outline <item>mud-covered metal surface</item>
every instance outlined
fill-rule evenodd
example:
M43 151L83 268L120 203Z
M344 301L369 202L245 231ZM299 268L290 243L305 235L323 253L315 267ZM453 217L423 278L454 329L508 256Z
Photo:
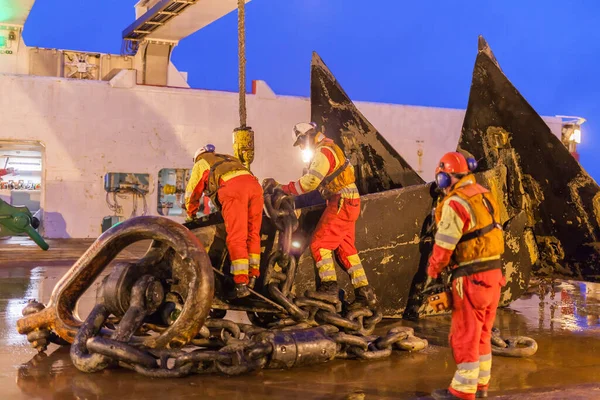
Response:
M367 195L361 198L361 215L356 225L356 246L370 283L374 287L380 302L381 310L385 316L401 316L406 306L413 281L420 267L425 265L427 252L422 252L425 233L432 207L431 185L416 185L405 188ZM316 276L315 264L308 248L300 258L294 290L299 293L315 288ZM322 208L303 210L300 223L304 242L308 242L316 226L316 222L322 212ZM355 297L347 274L337 263L336 270L338 281L351 298Z
M597 184L586 172L502 72L487 43L480 37L478 54L475 64L469 101L458 148L467 151L480 160L480 168L485 169L509 162L513 165L508 169L509 187L508 199L515 208L525 211L538 249L539 259L535 269L535 275L562 277L590 281L600 281L600 189Z
M503 74L487 43L481 37L468 107L458 149L471 154L480 161L476 181L490 189L500 206L506 244L503 259L503 269L507 282L502 294L501 305L507 305L519 298L527 288L533 271L539 276L563 276L591 281L599 280L598 244L600 209L600 193L597 186ZM431 313L423 303L422 290L426 281L426 262L431 249L431 212L435 193L385 140L357 109L319 56L314 53L311 71L311 118L344 148L357 166L357 178L363 201L361 216L357 224L357 246L368 276L382 302L382 310L385 316L422 315ZM305 207L315 203L312 198L300 197L296 206L301 208L300 228L294 237L301 243L299 267L294 289L297 295L315 287L316 271L307 247L324 206ZM263 225L263 267L277 237L275 228L266 218ZM353 295L345 272L338 267L338 278L351 299ZM222 258L221 269L226 274L228 266L226 258Z
M426 231L429 226L433 200L430 185L418 185L367 195L361 198L361 215L356 225L356 245L370 283L374 287L380 302L381 311L388 317L400 317L406 307L411 289L419 269L424 271L429 251L422 249L432 242L426 242ZM299 227L293 236L293 240L300 248L292 250L299 258L297 272L291 291L301 297L306 291L315 289L317 276L315 264L309 249L310 240L325 206L314 206L302 209L299 218ZM226 308L222 305L222 295L227 284L229 269L229 260L222 257L224 244L224 229L221 223L215 231L210 225L203 228L199 225L190 226L198 237L211 236L212 245L209 251L213 265L223 272L223 276L217 275L216 293L217 297L213 303L219 308L243 309L258 306L255 297L227 302ZM268 256L271 250L277 247L278 234L274 223L264 218L262 232L264 250L261 259L261 274L263 278L268 266ZM344 289L349 299L353 300L354 294L348 275L336 261L336 271L340 287ZM256 285L256 292L267 294L261 278ZM409 214L400 218L403 213Z
M436 198L431 184L424 184L361 196L361 215L356 225L356 246L370 283L375 288L383 315L387 317L401 317L410 304L409 316L431 314L432 310L425 305L422 293L426 280L427 259L432 249L431 213ZM536 254L536 248L529 233L526 214L515 210L507 201L499 201L501 208L501 222L505 227L506 249L503 258L503 269L508 281L502 292L502 305L507 305L521 296L527 288ZM292 239L300 247L293 252L300 257L292 292L301 297L306 291L315 289L317 276L315 265L308 245L325 206L314 206L300 209L299 226ZM211 225L220 220L215 217L201 224L189 225L200 238L205 237L212 245L209 251L213 265L221 271L223 275L217 275L217 295L213 305L217 308L248 310L261 305L255 297L229 302L225 305L222 301L223 287L227 285L229 266L228 257L223 258L224 245L224 228L222 224ZM479 183L488 186L499 199L505 199L507 191L506 167L502 166L475 176ZM270 252L277 244L276 226L266 217L263 221L262 233L264 250L261 259L261 275L266 271ZM336 270L338 281L350 300L355 297L347 274L336 261ZM260 278L256 288L257 293L267 294Z
M592 281L600 279L599 246L600 193L596 184L585 172L537 114L505 77L485 40L480 37L479 50L474 70L470 97L458 149L474 156L479 162L477 181L491 190L501 208L501 222L504 228L506 245L502 260L507 284L503 289L501 305L508 305L523 294L533 273L539 276L559 276ZM343 147L356 166L357 182L363 195L361 215L357 223L356 244L368 277L382 302L384 316L409 316L428 314L432 311L424 305L422 291L426 281L426 262L431 250L431 212L436 194L416 173L357 109L320 57L314 53L311 69L311 117L325 132ZM309 196L300 196L295 204L300 210L300 228L293 236L301 246L297 253L300 257L294 291L298 296L315 287L316 273L313 260L307 248L324 206L308 207L319 202ZM227 278L228 264L223 240L224 230L219 224L217 246L211 247L211 258ZM262 271L266 270L266 259L276 245L277 236L275 228L268 219L264 219ZM338 278L351 300L353 295L346 273L338 267ZM248 307L243 300L231 307ZM256 290L262 291L260 281Z
M377 130L359 111L339 84L334 76L317 53L313 53L311 68L311 119L318 124L325 134L343 148L354 166L357 180L357 185L361 194L373 193L391 189L425 183L422 179L392 146L385 139Z
M318 55L313 54L311 80L311 118L350 153L368 174L361 176L357 167L357 177L363 193L380 192L362 196L361 214L356 226L356 245L370 282L374 287L380 301L383 314L389 317L424 315L433 313L424 303L423 289L426 282L426 263L432 248L431 212L437 195L432 185L423 183L416 173L385 140L357 109ZM479 183L489 188L501 207L501 222L504 226L506 243L502 269L507 279L507 285L503 288L501 304L506 306L521 296L527 288L533 266L538 260L538 249L532 230L531 205L524 182L525 178L514 151L504 148L496 156L494 163L481 162L476 178ZM308 246L324 206L306 207L316 202L308 196L300 196L295 203L300 210L300 226L293 239L300 244L298 270L293 289L295 295L303 295L305 291L316 287L316 270ZM226 275L229 269L228 260L224 255L224 228L218 224L218 240L208 239L213 245L210 250L212 263ZM266 217L263 221L263 249L261 270L265 272L268 256L276 246L276 228ZM479 138L487 143L502 143L506 135L503 128L489 128ZM338 281L352 300L353 294L347 275L337 264ZM237 302L224 308L250 307L251 300ZM212 217L200 225L208 225L222 222L216 217ZM509 123L499 119L496 124L503 126ZM260 280L256 290L261 293L262 287ZM509 106L513 113L519 112L517 108ZM398 189L384 190L396 186L403 186ZM480 101L497 101L485 98ZM492 61L490 66L498 69Z

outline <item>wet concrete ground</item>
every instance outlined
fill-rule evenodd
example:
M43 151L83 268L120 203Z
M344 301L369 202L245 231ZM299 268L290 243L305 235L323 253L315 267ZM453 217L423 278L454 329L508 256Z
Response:
M15 325L28 298L35 298L47 302L53 287L69 266L0 268L0 399L185 399L189 398L266 399L401 399L426 398L433 389L446 387L454 371L454 364L447 342L450 317L437 317L421 320L416 324L406 321L388 321L381 328L381 334L395 324L414 325L417 336L427 338L432 346L420 353L395 352L389 359L369 362L341 360L319 365L283 371L264 370L252 375L237 377L208 375L169 380L145 378L127 370L112 370L94 374L81 373L72 366L67 348L50 347L47 356L39 355L29 345L25 337L17 334ZM563 399L600 399L600 285L574 282L557 282L554 289L545 284L543 295L531 294L513 303L510 308L499 310L496 325L504 335L524 335L534 337L539 345L538 353L529 359L494 358L491 392L500 398ZM80 315L83 319L92 306L94 286L79 304Z

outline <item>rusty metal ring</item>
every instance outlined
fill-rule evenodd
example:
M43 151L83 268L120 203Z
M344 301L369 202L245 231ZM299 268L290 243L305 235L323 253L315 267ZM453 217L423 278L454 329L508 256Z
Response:
M496 346L492 346L492 354L497 356L512 357L529 357L533 355L537 352L538 348L538 344L533 338L522 336L516 336L512 337L509 337L504 340L507 345L505 348L498 347Z
M22 317L17 323L18 333L27 334L36 329L51 329L64 340L73 343L82 322L73 312L78 300L111 261L127 246L137 241L151 239L167 248L172 248L185 266L190 276L189 285L190 291L179 318L160 335L143 338L143 344L149 348L182 346L190 341L198 332L210 310L214 293L214 277L210 261L201 243L195 235L182 225L165 217L149 216L141 216L127 220L103 233L60 280L55 287L47 307L41 311ZM146 256L156 251L154 241Z

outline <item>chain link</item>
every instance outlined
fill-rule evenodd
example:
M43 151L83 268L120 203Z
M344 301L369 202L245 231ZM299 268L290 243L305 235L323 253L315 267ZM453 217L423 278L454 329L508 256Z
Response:
M538 343L532 338L524 336L516 336L505 338L501 337L500 331L497 328L493 328L491 340L492 344L492 354L500 356L513 357L529 357L535 354L538 349Z

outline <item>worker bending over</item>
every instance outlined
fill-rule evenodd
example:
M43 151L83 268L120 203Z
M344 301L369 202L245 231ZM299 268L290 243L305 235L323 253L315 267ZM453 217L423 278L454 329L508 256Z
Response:
M349 274L355 291L355 304L367 306L372 308L376 306L377 300L373 289L369 284L355 245L355 224L360 213L360 197L355 182L354 169L341 148L317 129L317 124L312 123L300 123L294 126L293 131L294 146L299 146L303 152L312 152L309 169L298 181L293 181L286 185L280 185L272 179L265 180L266 186L275 185L281 188L286 194L301 195L318 189L328 205L322 215L314 233L310 246L318 271L320 282L316 297L334 303L339 301L339 292L333 256L333 250L339 261Z
M441 271L453 260L451 285L453 303L450 342L457 369L448 389L434 391L433 397L437 399L470 399L486 397L489 384L492 358L491 349L491 333L500 297L501 288L505 283L501 267L500 257L504 250L504 242L498 205L488 190L477 183L471 172L476 168L476 160L468 159L457 151L443 155L436 170L437 187L443 190L445 196L435 211L437 229L433 251L429 259L427 273L432 278L437 278Z
M253 287L259 273L261 247L260 242L260 233L264 200L261 185L251 172L236 158L232 156L215 153L215 147L210 144L197 150L194 156L194 166L186 188L185 201L188 218L194 219L200 207L200 200L203 194L210 199L215 206L220 209L224 220L227 235L226 242L231 261L231 270L235 284L235 296L239 298L249 296L248 286Z

